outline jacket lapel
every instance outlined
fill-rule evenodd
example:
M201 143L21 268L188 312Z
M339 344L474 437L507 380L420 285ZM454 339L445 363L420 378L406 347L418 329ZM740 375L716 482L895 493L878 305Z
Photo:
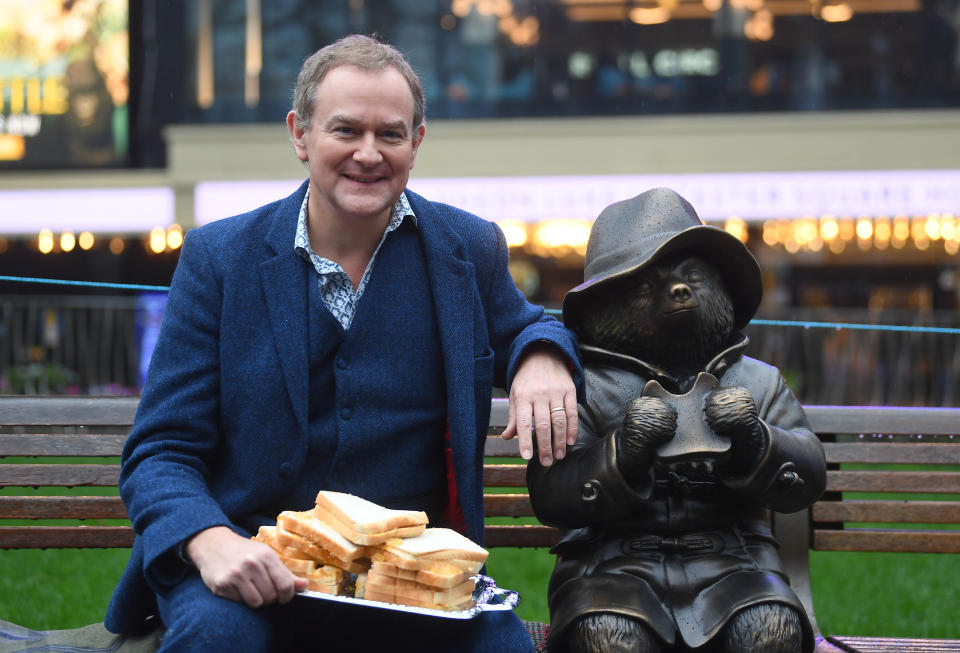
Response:
M307 317L307 275L304 266L293 250L297 218L306 190L306 182L294 194L281 201L275 213L268 217L274 221L267 234L266 242L273 254L260 264L260 275L273 335L294 413L303 433L308 429L308 407L307 396L309 383Z
M436 212L429 202L407 190L407 195L417 216L418 228L423 242L429 280L440 338L448 398L447 409L453 467L460 499L465 514L474 514L473 498L477 490L474 469L476 462L476 410L474 392L474 355L473 310L474 266L465 259L462 239ZM475 538L479 533L468 533Z

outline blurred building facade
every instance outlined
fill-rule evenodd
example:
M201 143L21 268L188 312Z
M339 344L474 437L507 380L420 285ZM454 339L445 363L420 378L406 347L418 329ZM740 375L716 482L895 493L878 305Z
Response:
M169 282L184 230L251 208L290 192L306 175L291 150L283 120L300 63L311 51L349 32L377 33L405 52L423 79L427 98L428 130L409 187L430 197L463 206L501 224L510 241L513 275L530 299L554 307L582 277L583 253L591 221L604 206L657 185L672 186L690 199L703 218L740 235L762 263L766 294L759 318L958 327L960 219L960 6L950 0L355 0L317 3L304 0L155 0L131 3L128 117L124 155L110 166L0 163L0 275L162 285ZM812 403L885 403L957 405L960 401L960 337L949 333L869 332L750 326L755 354L785 368L802 400ZM128 349L108 366L77 337L79 323L102 334L106 327L91 324L105 291L6 283L0 365L21 371L2 391L40 391L51 385L22 371L56 361L79 391L137 390L141 355L160 307L136 293L120 293L128 305L110 322L126 335L102 336L102 349ZM5 83L6 124L11 124L12 84Z

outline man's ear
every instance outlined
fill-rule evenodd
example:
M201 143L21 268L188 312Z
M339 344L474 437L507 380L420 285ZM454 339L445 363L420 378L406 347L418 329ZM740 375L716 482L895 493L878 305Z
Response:
M410 169L413 169L416 157L420 146L425 136L425 125L422 124L414 130L412 141L412 146L410 162Z
M305 131L298 126L297 116L295 112L291 110L287 113L286 121L293 145L295 153L302 162L306 162L308 159L304 137Z

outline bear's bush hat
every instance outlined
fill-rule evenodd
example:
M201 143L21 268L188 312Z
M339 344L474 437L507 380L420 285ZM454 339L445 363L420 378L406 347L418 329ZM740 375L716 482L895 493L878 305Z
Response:
M747 325L755 313L762 297L762 280L759 266L755 258L739 239L722 229L703 223L690 203L673 190L666 188L655 188L629 199L612 204L602 211L592 227L585 258L584 283L568 291L563 300L563 316L565 324L576 332L581 311L590 304L591 295L618 279L624 279L668 255L682 252L701 257L715 266L724 278L732 297L734 308L734 329L740 329Z

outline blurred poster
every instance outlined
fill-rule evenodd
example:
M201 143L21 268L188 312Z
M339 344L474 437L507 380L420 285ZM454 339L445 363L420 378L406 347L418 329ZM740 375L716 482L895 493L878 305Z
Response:
M156 344L167 300L167 293L143 293L137 297L136 320L136 338L139 345L140 355L139 365L138 390L143 389L153 351Z
M0 0L0 169L95 167L121 165L128 161L129 31L128 0Z

